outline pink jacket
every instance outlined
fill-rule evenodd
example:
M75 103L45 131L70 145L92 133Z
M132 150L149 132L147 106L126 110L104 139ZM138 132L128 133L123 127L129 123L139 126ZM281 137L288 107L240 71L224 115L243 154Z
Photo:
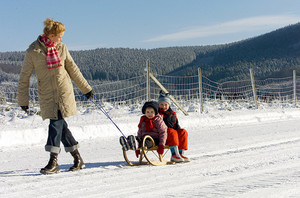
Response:
M153 138L158 138L159 140L159 145L161 145L165 146L167 138L167 127L163 120L162 116L158 114L157 114L155 119L154 120L154 127L153 131L147 132L146 130L145 123L144 121L138 131L137 136L141 138L145 136L145 135L149 135Z

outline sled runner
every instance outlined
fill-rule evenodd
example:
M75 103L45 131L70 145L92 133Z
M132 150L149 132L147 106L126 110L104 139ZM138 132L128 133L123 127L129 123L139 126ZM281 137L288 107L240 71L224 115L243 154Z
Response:
M148 165L150 164L156 166L162 165L175 164L175 162L172 162L164 159L169 150L169 146L166 145L164 148L165 151L163 155L159 155L157 152L158 145L157 147L152 137L148 135L146 135L143 140L142 144L139 148L135 149L140 151L140 155L138 159L135 154L135 150L129 149L127 150L123 148L123 155L125 160L129 165L133 166L144 165ZM146 144L146 140L151 141L153 146L151 148L147 148Z

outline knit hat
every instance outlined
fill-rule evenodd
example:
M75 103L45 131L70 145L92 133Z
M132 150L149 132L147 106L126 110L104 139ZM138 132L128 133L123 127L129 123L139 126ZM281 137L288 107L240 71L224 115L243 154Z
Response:
M158 113L158 103L154 101L148 101L150 102L146 102L143 106L142 108L142 112L144 115L147 107L152 107L154 109L155 113L156 116Z
M160 90L160 94L158 98L158 103L165 102L166 102L170 105L171 104L171 100L169 96L169 93L164 93L161 91Z

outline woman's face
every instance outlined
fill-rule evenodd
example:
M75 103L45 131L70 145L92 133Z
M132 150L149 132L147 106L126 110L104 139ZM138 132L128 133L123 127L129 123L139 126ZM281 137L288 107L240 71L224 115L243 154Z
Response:
M56 45L62 41L62 38L64 34L64 32L61 33L57 35L51 34L50 33L49 38L50 40L56 44L54 45Z
M163 111L167 111L168 110L170 105L168 104L170 103L164 102L160 102L159 104L159 108L165 110Z
M145 110L145 114L148 119L151 119L155 117L155 110L151 107L147 107Z

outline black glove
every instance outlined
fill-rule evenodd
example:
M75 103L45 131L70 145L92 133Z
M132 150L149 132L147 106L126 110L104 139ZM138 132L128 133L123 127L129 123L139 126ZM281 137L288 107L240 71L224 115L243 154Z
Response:
M91 91L85 94L84 95L88 98L86 99L90 99L94 94L92 90Z
M21 106L21 109L25 111L26 113L29 108L28 106Z

